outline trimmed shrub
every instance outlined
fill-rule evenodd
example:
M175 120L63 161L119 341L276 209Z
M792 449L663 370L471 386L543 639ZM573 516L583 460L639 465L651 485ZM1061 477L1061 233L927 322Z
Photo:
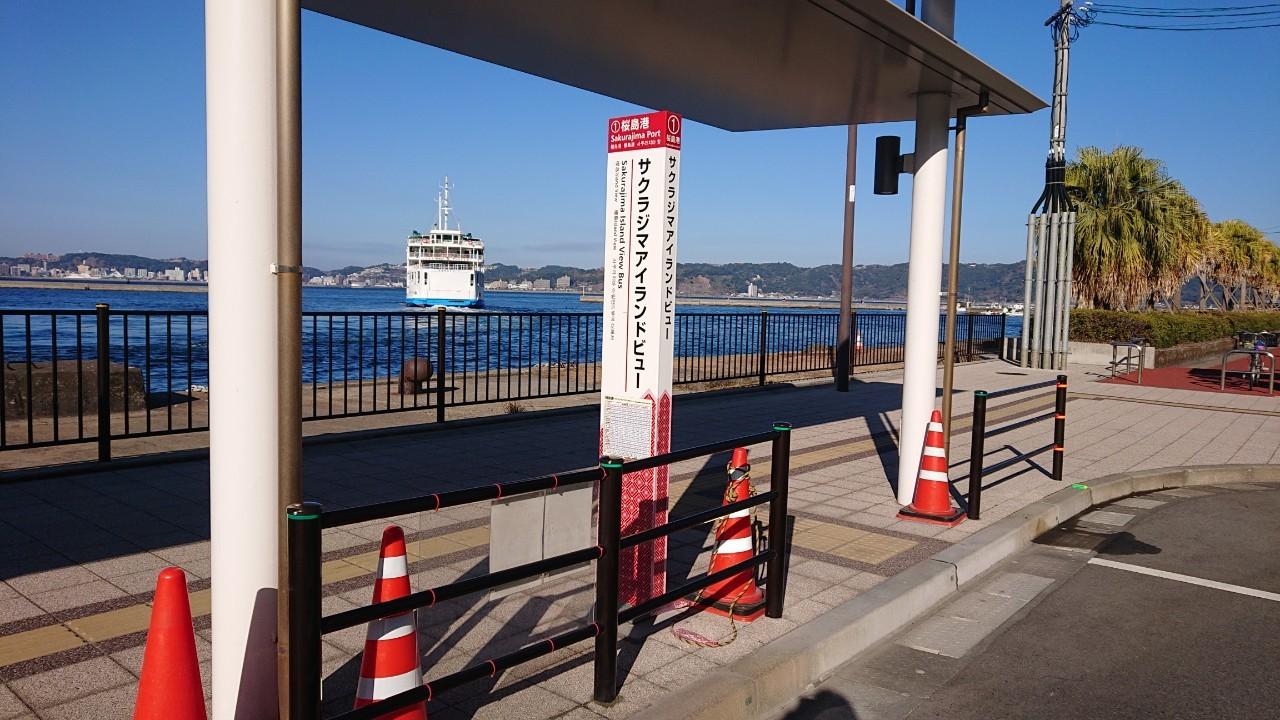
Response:
M1133 337L1141 337L1157 348L1166 348L1185 343L1201 342L1230 337L1242 331L1280 330L1280 312L1129 312L1087 309L1076 309L1071 311L1070 339L1074 341L1103 343L1115 341L1126 341Z

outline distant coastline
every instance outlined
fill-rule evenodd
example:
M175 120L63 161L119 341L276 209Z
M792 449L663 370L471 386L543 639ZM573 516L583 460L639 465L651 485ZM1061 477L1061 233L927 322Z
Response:
M68 290L113 291L145 291L168 292L208 293L207 283L126 279L114 280L110 279L54 278L2 278L0 282L0 288L9 289L45 289Z

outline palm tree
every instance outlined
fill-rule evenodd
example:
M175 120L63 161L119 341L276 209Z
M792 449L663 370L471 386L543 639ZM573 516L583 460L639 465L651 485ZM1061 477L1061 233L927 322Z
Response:
M1072 286L1079 306L1131 310L1164 299L1172 309L1177 307L1182 282L1205 263L1208 222L1198 203L1177 180L1171 179L1162 161L1144 156L1141 149L1123 145L1108 153L1092 146L1079 149L1076 160L1068 165L1066 179L1068 193L1076 207L1077 217Z
M1256 294L1273 294L1280 282L1280 249L1266 239L1260 230L1240 220L1233 219L1212 224L1210 232L1212 252L1206 268L1208 275L1221 286L1224 301L1227 308L1240 308L1249 303L1248 290L1252 287Z

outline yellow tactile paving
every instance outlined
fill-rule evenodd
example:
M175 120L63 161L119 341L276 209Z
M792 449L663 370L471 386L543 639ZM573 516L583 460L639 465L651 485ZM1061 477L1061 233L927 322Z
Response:
M874 565L882 563L899 554L916 546L919 542L873 533L866 534L832 550L831 554Z
M331 584L362 575L367 574L369 571L364 568L354 564L349 563L344 560L337 560L327 562L322 565L322 584Z
M88 616L57 625L49 626L0 638L0 667L70 649L91 642L100 642L147 629L150 618L150 604L141 604ZM406 546L413 559L424 559L441 556L488 544L488 527L475 527L413 542ZM322 566L322 583L329 584L376 572L379 552L374 551L324 562ZM211 613L211 593L208 589L189 593L193 618Z
M86 641L97 642L148 629L152 607L148 604L141 604L68 621L64 624Z
M826 553L873 565L877 565L917 545L916 541L909 540L810 519L797 520L793 542L797 546L814 551Z
M21 662L77 647L85 643L82 639L65 626L55 625L0 637L0 666Z

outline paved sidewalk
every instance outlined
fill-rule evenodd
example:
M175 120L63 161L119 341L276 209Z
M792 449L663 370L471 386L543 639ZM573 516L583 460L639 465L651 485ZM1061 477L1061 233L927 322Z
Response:
M723 648L691 648L672 635L669 622L635 627L623 646L621 700L609 709L591 703L590 644L582 643L505 673L450 692L432 703L432 717L626 717L664 693L730 662L954 542L1060 487L1042 473L1048 454L987 477L982 520L949 529L897 520L894 497L900 373L861 376L846 395L825 385L676 400L673 447L682 447L765 430L775 419L794 422L791 509L798 518L785 617L739 626L737 640ZM0 563L0 718L127 717L141 657L151 591L158 569L171 564L185 568L191 581L202 662L208 661L208 468L202 460L0 486L0 540L9 550ZM594 465L597 415L588 411L482 426L310 446L305 451L306 493L330 509ZM1128 469L1222 462L1280 462L1280 399L1251 399L1245 413L1232 410L1238 397L1087 382L1089 368L1072 370L1074 399L1068 409L1067 480L1080 481ZM579 573L504 599L470 596L419 613L419 626L428 677L438 677L580 624L590 616L591 574ZM489 506L479 504L396 519L408 534L413 587L420 590L486 571ZM382 522L325 531L325 613L368 604ZM952 477L967 468L969 390L1018 386L1054 376L991 361L957 368ZM678 517L717 504L724 485L724 456L672 466L672 517ZM349 705L364 633L358 628L325 637L325 694L330 713ZM672 536L670 583L704 573L711 547L707 526ZM988 463L1049 442L1052 426L1047 420L988 441ZM1044 412L1053 402L1050 389L991 401L988 423ZM725 619L700 615L679 620L679 625L717 639L731 633ZM768 488L768 446L751 448L757 487Z

